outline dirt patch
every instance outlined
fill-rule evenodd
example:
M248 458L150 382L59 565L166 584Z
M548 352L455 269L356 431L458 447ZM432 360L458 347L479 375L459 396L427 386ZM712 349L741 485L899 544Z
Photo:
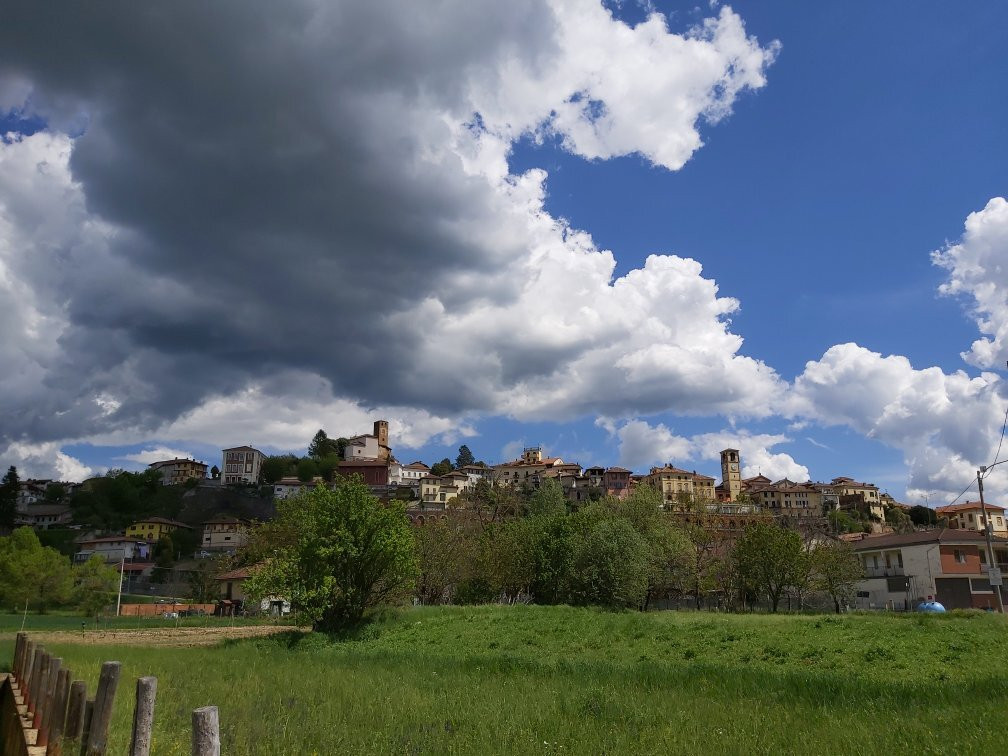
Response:
M65 631L31 632L31 640L52 644L66 643L71 644L182 647L210 646L227 639L261 637L283 632L308 632L290 626L254 625L252 626L218 627L193 627L105 630L90 630L83 633Z

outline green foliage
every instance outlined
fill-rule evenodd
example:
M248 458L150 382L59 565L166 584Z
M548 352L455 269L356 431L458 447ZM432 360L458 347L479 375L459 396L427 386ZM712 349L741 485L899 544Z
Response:
M539 487L531 492L527 506L529 516L538 516L553 517L565 515L567 511L567 501L561 486L554 478L546 478L541 483Z
M911 507L907 514L914 525L921 526L934 526L938 524L938 518L936 512L928 506L916 505Z
M11 536L0 539L0 595L5 604L16 610L28 606L42 613L48 608L66 602L70 596L72 585L70 561L54 549L42 546L33 530L27 527L22 527L13 531Z
M112 470L104 476L90 480L85 487L72 496L69 503L76 523L112 531L121 531L134 522L144 517L154 515L175 518L181 509L183 489L179 486L163 486L160 481L160 474L149 470L138 473Z
M476 535L460 525L442 520L432 520L423 526L413 528L414 546L417 562L417 575L415 583L415 595L422 604L428 605L451 602L459 586L469 583L474 575L477 541Z
M430 474L433 476L442 476L452 472L453 468L452 464L449 458L447 457L431 466Z
M640 608L647 596L650 555L647 543L625 518L590 518L586 529L574 540L572 566L569 577L569 597L573 604L593 604L616 608Z
M772 611L776 612L783 592L796 584L805 555L800 536L794 531L783 528L769 522L758 522L748 525L743 535L736 544L733 553L734 561L743 584L756 594L768 596Z
M901 533L909 532L913 530L913 523L908 513L902 509L894 506L885 508L885 516L886 524L892 527L896 532Z
M278 502L276 518L255 528L252 535L252 549L262 560L244 587L250 597L284 596L304 613L319 630L332 631L357 623L367 611L400 595L414 577L415 565L413 537L402 507L394 502L383 506L357 476L349 480L339 480L332 489L320 486Z
M466 466L475 464L475 458L468 446L464 444L459 447L459 449L455 464L455 469L461 469Z
M210 474L211 478L215 480L219 479L220 475L220 469L215 465L213 465L210 470Z
M16 508L17 496L20 486L20 480L15 466L11 466L0 482L0 530L7 532L13 530L16 520Z
M319 473L319 468L317 463L313 459L303 458L297 464L297 476L300 482L310 483Z
M847 602L852 597L857 583L864 575L863 567L851 545L840 541L820 546L813 551L814 575L814 584L816 588L828 594L833 601L836 613L841 612L841 602Z
M216 564L203 561L195 569L190 572L188 584L191 600L196 603L210 603L216 601L220 595L220 585L216 578L220 570Z
M154 559L157 567L164 569L170 568L175 562L176 553L172 537L169 535L163 535L154 546L153 553Z
M66 486L62 483L58 482L54 482L47 485L44 494L45 501L52 503L57 503L62 501L66 495Z
M107 565L99 555L93 555L89 560L74 567L72 572L73 588L73 601L84 615L92 617L99 615L107 606L114 603L120 577L118 571Z
M331 453L320 460L318 464L318 474L327 482L333 482L338 471L339 463L343 460L338 454Z
M870 532L870 524L864 519L856 518L846 511L840 510L833 510L827 513L827 519L830 525L830 531L837 534L842 533L851 533ZM854 514L860 514L855 511Z
M272 485L282 478L295 473L298 458L293 455L273 455L265 458L261 466L261 473L263 481L268 484Z

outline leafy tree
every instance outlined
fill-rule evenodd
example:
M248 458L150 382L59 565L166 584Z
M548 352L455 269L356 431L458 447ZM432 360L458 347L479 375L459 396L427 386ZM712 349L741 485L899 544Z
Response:
M191 600L195 603L211 603L217 600L220 594L220 586L216 578L218 570L204 562L190 572L188 581Z
M171 568L175 561L175 548L172 537L168 535L163 535L154 546L153 553L154 559L157 567L164 569Z
M936 526L938 523L938 518L935 511L929 507L921 505L916 505L911 507L907 514L914 525L927 527L928 526Z
M511 486L494 486L484 479L479 479L472 488L460 494L456 501L459 508L474 513L484 528L518 515L521 510L521 499Z
M253 529L252 546L260 557L259 566L245 584L246 593L251 597L283 596L302 609L317 630L335 631L358 622L366 611L401 594L414 577L415 561L413 537L403 508L395 502L383 506L357 475L349 480L338 480L332 489L320 485L278 502L276 518Z
M308 456L316 460L320 460L327 456L336 452L336 444L335 440L329 438L323 429L319 429L308 446Z
M432 520L423 526L412 529L417 560L417 574L414 594L422 604L429 605L450 602L459 586L474 577L476 540L472 533L457 524L442 520Z
M436 463L431 467L430 474L433 476L442 476L452 472L453 468L450 459L444 457L444 459Z
M455 469L461 470L463 467L475 464L475 458L468 446L464 444L459 447L459 449L455 464Z
M913 523L908 513L899 507L888 507L885 511L885 515L886 523L892 527L898 533L904 533L913 531Z
M261 473L263 481L268 484L272 485L282 478L289 474L297 463L297 458L292 455L273 455L265 458L261 466Z
M220 469L215 465L213 465L210 470L211 478L215 480L220 479Z
M649 555L647 544L627 520L620 518L606 518L593 521L590 528L575 539L570 580L570 597L573 604L598 604L614 608L642 607L647 592Z
M310 483L319 472L318 464L312 459L308 458L303 458L297 464L297 476L300 482Z
M718 584L717 573L721 543L719 514L710 511L708 500L685 494L680 494L671 506L688 540L687 554L683 557L684 588L693 594L696 609L700 609L704 595Z
M756 593L768 597L773 612L777 612L780 599L786 589L794 585L804 557L801 538L795 531L787 530L769 522L757 522L749 525L735 546L733 554L739 574L744 584Z
M339 468L339 464L342 460L340 456L336 455L335 453L331 453L319 461L318 466L319 473L326 482L331 482L334 480Z
M16 466L11 466L0 482L0 530L7 532L13 530L16 520L17 495L20 487L20 482Z
M62 483L58 482L54 482L47 485L44 495L45 501L52 503L57 503L63 500L66 495L66 486Z
M43 547L34 531L26 526L15 530L10 537L0 539L0 590L6 603L15 608L33 606L41 613L51 606L63 603L69 598L72 586L71 569L69 559L50 547Z
M119 573L112 567L108 566L102 558L96 554L87 561L74 567L72 572L73 584L73 601L86 616L98 616L113 600L119 583Z
M841 612L841 601L846 601L853 593L857 582L864 577L863 566L850 544L838 541L825 545L821 545L813 551L814 571L814 583L817 589L827 593L832 599L837 613Z
M529 516L542 516L553 517L565 515L567 511L567 502L562 487L555 479L547 478L531 494L527 506Z

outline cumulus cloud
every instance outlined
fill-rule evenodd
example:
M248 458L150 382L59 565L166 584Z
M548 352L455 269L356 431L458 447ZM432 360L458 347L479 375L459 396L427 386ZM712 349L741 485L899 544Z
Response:
M138 452L122 456L121 459L144 465L148 465L154 462L166 460L179 459L193 459L197 457L186 450L175 449L162 445L142 450Z
M969 350L961 355L967 362L982 368L1002 368L1008 358L1008 202L1002 197L995 197L981 210L970 214L966 219L964 235L957 242L932 253L933 263L949 271L949 279L939 288L943 294L961 296L969 300L969 309L974 316L980 333L987 335L975 341Z
M881 354L852 343L831 346L820 360L810 361L795 381L790 401L790 413L812 419L827 425L842 425L903 451L909 470L909 495L918 496L932 491L954 496L961 491L978 465L989 462L1000 431L1004 410L1003 381L996 374L985 372L973 378L961 370L948 374L936 367L916 369L905 356ZM998 492L1008 491L1008 486L998 485Z
M60 45L51 45L51 16L29 3L9 9L0 31L0 103L46 119L47 132L0 141L0 312L5 319L0 386L0 442L116 437L243 442L300 445L322 416L358 421L356 407L400 412L405 446L427 433L465 435L457 420L475 412L561 418L589 412L644 413L665 409L701 413L765 414L784 388L773 369L740 353L742 341L727 325L738 301L721 295L694 260L654 254L643 267L613 281L615 256L544 210L545 172L509 173L507 154L518 137L556 138L572 153L591 159L636 153L663 169L679 169L701 145L700 124L724 118L742 91L761 88L778 46L756 42L728 7L695 28L673 33L660 13L631 28L590 0L530 0L508 3L460 2L433 13L425 6L390 2L128 5L62 9ZM330 390L326 398L296 396L306 376ZM253 419L249 407L269 406L270 420Z
M79 460L61 451L57 442L38 444L14 443L7 446L0 455L5 463L16 466L22 479L51 479L72 482L78 482L104 471L90 467Z
M756 434L745 431L727 431L699 434L689 437L677 435L664 424L652 425L645 421L638 419L619 424L604 420L600 423L618 440L621 464L639 470L670 462L679 467L692 463L719 463L721 451L728 448L738 449L743 463L742 473L746 477L762 474L774 480L785 478L802 482L809 480L808 468L798 463L787 453L771 451L774 447L792 440L785 436L774 434Z

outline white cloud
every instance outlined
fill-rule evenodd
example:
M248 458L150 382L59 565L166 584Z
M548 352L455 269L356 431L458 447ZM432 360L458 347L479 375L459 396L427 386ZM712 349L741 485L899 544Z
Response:
M682 468L689 463L719 464L721 451L728 448L738 449L743 463L743 475L747 477L762 473L774 480L786 477L802 483L810 478L808 468L797 463L789 454L771 451L773 447L791 441L787 436L770 434L755 434L744 431L727 431L700 434L690 437L678 436L664 424L652 425L642 420L632 420L619 425L606 421L599 422L618 438L621 464L636 470L644 470L651 466L670 462Z
M61 451L58 443L27 444L23 443L12 443L0 455L6 465L15 465L18 469L20 478L53 479L69 482L79 482L102 472L104 470L90 467L79 460Z
M158 446L135 453L122 456L121 459L134 462L145 465L148 465L154 462L175 459L194 459L198 457L187 451L163 446Z
M982 368L1003 368L1008 357L1008 202L1002 196L990 199L983 210L971 213L966 220L964 233L960 240L932 253L934 263L949 271L949 280L939 288L942 293L948 295L961 295L972 299L969 310L974 314L979 331L988 335L975 341L970 350L962 355L967 362Z

